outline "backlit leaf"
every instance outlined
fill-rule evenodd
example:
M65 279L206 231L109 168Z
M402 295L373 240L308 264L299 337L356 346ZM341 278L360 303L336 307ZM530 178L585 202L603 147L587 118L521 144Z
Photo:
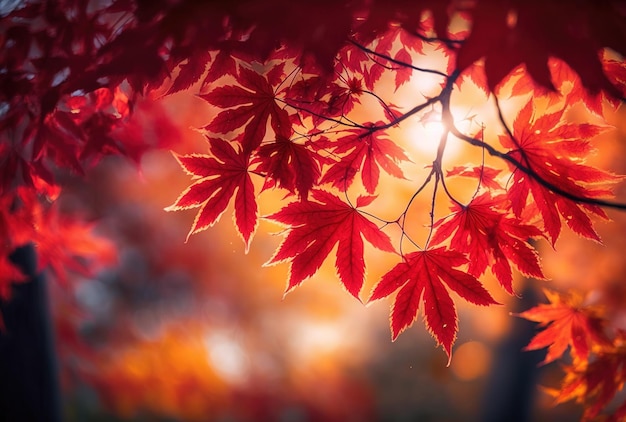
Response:
M287 292L317 272L334 247L337 246L335 267L342 283L349 293L358 299L365 277L364 244L363 239L367 240L371 245L383 251L395 252L388 236L356 209L333 194L320 190L311 191L314 201L303 200L289 204L278 212L266 218L288 226L288 231L284 240L267 264L272 264L285 261L290 262L290 268Z
M175 211L193 208L199 208L188 236L204 230L214 225L225 211L234 196L234 220L237 230L244 242L247 251L258 223L258 212L254 187L248 171L248 157L240 150L235 148L228 142L215 138L207 138L210 146L211 155L195 154L176 156L177 160L186 173L196 179L178 198L172 205L166 208L167 211Z
M477 305L488 305L497 303L474 276L456 268L469 262L464 254L440 247L411 253L404 257L404 260L387 272L374 288L369 301L380 299L388 296L399 289L392 308L391 317L392 338L394 339L414 322L421 304L423 304L423 312L426 325L429 331L450 357L458 329L458 320L455 306L450 296L448 288L466 300Z

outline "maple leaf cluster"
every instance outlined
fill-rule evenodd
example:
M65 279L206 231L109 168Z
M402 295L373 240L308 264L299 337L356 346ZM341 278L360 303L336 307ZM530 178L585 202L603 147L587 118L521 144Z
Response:
M561 293L543 289L549 303L539 305L516 315L538 323L542 330L534 336L525 349L532 350L547 348L547 353L542 364L547 364L568 355L571 359L570 363L562 367L565 373L560 388L546 388L547 392L555 397L555 403L562 403L571 400L584 404L583 421L595 420L616 396L626 380L626 357L624 347L624 330L615 328L611 321L615 317L609 309L593 299L593 295L576 291ZM602 420L619 421L626 417L626 402L623 402Z
M465 49L464 31L432 42L427 36L435 31L436 22L419 14L420 19L412 31L393 25L374 39L364 37L356 26L352 40L340 50L332 72L316 72L310 63L286 44L255 65L236 58L224 68L210 67L205 78L217 83L202 86L199 97L217 108L217 114L203 129L209 144L209 154L176 156L184 170L196 179L167 210L199 208L190 235L215 225L234 197L234 223L248 250L259 219L258 195L270 189L283 189L293 200L283 208L265 217L286 226L285 238L268 263L289 262L288 291L315 274L336 247L335 269L343 286L351 294L360 299L366 275L365 244L397 255L400 262L381 278L369 300L378 300L397 292L391 316L393 338L413 323L422 302L427 328L450 355L457 332L457 315L449 290L472 303L483 305L497 303L477 279L490 270L507 293L513 294L513 267L526 276L544 279L537 253L528 240L544 237L555 243L563 221L578 234L599 241L589 215L607 216L595 202L610 195L609 185L620 178L583 163L591 149L589 141L605 129L593 124L568 123L564 115L568 106L535 117L535 101L528 99L510 128L503 119L504 133L497 139L504 150L497 150L494 143L459 133L450 114L450 94L465 75L473 79L480 68L462 74L463 64L455 64ZM443 170L444 142L433 161L432 170L415 195L431 184L444 187L453 212L431 224L431 235L423 248L407 236L406 216L411 204L392 222L361 210L380 200L379 184L381 172L405 180L402 165L411 161L403 146L391 139L388 130L415 114L423 118L433 104L440 104L448 132L503 159L510 167L498 170L484 165ZM393 106L392 96L378 87L382 77L393 72L396 91L414 74L429 73L441 78L441 92L408 110ZM477 180L477 191L468 203L461 203L446 190L446 180L459 175ZM443 49L446 60L441 69L415 67L409 50L419 54L431 42ZM354 116L366 101L372 115L377 109L379 120L360 123ZM399 225L403 236L395 247L384 227ZM368 195L349 198L357 180ZM418 251L406 253L402 243L406 237ZM482 89L491 93L496 86L483 78ZM518 81L513 95L528 94ZM261 189L255 188L253 177L262 179ZM374 24L366 19L365 28Z
M620 2L545 2L503 1L332 1L306 2L246 0L223 2L121 0L106 2L30 0L3 14L0 61L0 200L3 206L0 222L5 240L0 256L3 280L20 281L21 275L7 257L26 238L40 245L41 260L63 277L66 255L102 254L97 244L85 242L85 229L62 227L53 211L43 212L39 200L49 200L58 184L56 174L65 170L80 174L108 155L123 155L138 163L146 150L171 145L177 133L165 119L159 119L155 140L139 134L143 126L132 122L143 100L194 88L216 113L202 129L209 152L174 156L193 181L167 210L198 209L189 236L210 228L232 205L235 227L248 251L259 224L262 193L279 190L289 202L264 218L285 226L284 239L267 264L289 263L287 292L316 274L326 260L333 260L341 285L360 301L366 281L366 252L369 247L391 254L396 263L377 281L367 301L393 297L390 328L394 339L422 314L427 328L450 357L458 330L458 317L452 293L477 306L497 303L480 279L490 272L508 294L514 294L515 270L525 276L545 279L533 241L543 238L555 246L564 224L582 236L599 242L592 217L608 218L602 207L626 208L609 200L612 186L622 178L586 164L593 138L608 129L602 124L570 121L569 110L580 105L597 119L620 105L626 91L626 26ZM463 131L453 113L457 94L470 82L480 88L498 116L496 137L479 130ZM436 153L425 162L415 162L395 134L411 120L425 122L435 113L444 127ZM447 169L445 162L447 141L454 138L497 160L495 166L483 160ZM383 187L383 178L411 184L413 192L395 218L378 216L376 210L394 191ZM414 95L409 106L400 106L396 94L417 78L435 78L436 93ZM429 189L431 193L426 238L417 240L413 229L420 224L409 215ZM472 181L474 194L461 198L448 187L460 178ZM522 105L514 118L503 115L503 95ZM409 166L428 167L423 179L408 181L404 170ZM55 228L73 234L60 243L53 238ZM451 206L447 217L436 214L436 203ZM570 344L576 354L584 354L584 345L578 340ZM548 355L559 357L565 347L560 342ZM440 63L424 60L430 54L440 56ZM536 340L531 347L549 345L543 340Z
M67 286L70 277L68 272L85 277L92 277L105 266L115 264L116 254L112 243L94 234L94 223L87 223L80 218L60 214L57 204L42 204L34 192L27 189L18 189L13 196L6 195L1 198L3 202L0 212L0 233L4 240L0 248L0 299L5 301L11 298L13 284L26 281L32 275L26 274L12 259L13 252L18 248L33 245L38 255L37 272L47 270L61 283ZM0 326L2 321L0 314Z
M162 136L150 139L140 136L148 127L134 111L147 110L158 119L163 136L170 137L176 132L159 108L139 99L128 83L126 73L107 68L104 44L115 37L124 26L125 19L117 20L124 11L120 3L92 7L87 3L31 1L2 3L0 38L0 197L0 231L3 239L0 254L2 297L6 301L11 295L11 284L28 278L10 257L15 249L28 244L34 245L38 256L38 271L49 269L49 273L66 286L74 275L93 277L102 267L116 262L112 242L94 234L94 225L80 217L62 212L56 200L64 190L60 181L68 172L81 176L106 156L123 155L137 164L147 150L168 145Z

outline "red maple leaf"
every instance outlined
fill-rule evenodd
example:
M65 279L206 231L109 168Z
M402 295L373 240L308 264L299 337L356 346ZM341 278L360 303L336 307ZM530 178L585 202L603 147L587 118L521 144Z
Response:
M300 79L291 86L288 90L288 104L297 109L303 117L310 116L315 126L327 121L328 117L338 117L347 115L360 101L359 97L364 93L362 79L355 77L342 77L337 80L331 80L326 76L314 76Z
M623 390L623 386L626 379L626 356L622 347L618 347L614 350L599 353L592 361L578 361L571 365L564 366L565 375L559 390L547 389L549 393L556 397L556 405L574 399L580 403L584 403L584 412L580 421L587 422L598 420L598 416L603 409L610 411L611 415L600 419L607 422L616 422L623 421L626 416L626 401L622 401L618 407L611 406L607 407L613 400L617 394ZM620 346L623 346L623 332L621 338L616 339Z
M247 12L252 14L247 19L254 18L255 26L250 36L251 40L262 40L261 44L256 48L265 48L269 50L282 41L298 52L301 60L311 55L321 72L329 73L332 69L337 52L344 44L351 31L353 5L343 5L339 7L335 0L324 0L315 2L278 2L274 3L262 2L252 2L246 5Z
M602 313L599 307L584 304L585 296L578 292L572 292L565 294L554 292L544 289L544 293L548 299L549 304L541 304L516 315L526 319L540 323L541 331L533 337L524 350L536 350L548 347L546 356L542 363L547 364L561 357L570 345L572 355L581 360L587 360L594 346L609 347L611 343L604 333Z
M607 129L593 124L562 123L563 110L544 114L537 118L533 116L534 110L532 99L522 109L513 124L513 133L515 140L505 135L500 136L501 145L511 149L507 154L536 173L540 178L565 192L578 197L589 198L607 197L611 194L610 190L597 186L613 183L621 179L609 173L584 164L584 158L593 151L588 140ZM593 228L588 212L607 219L605 212L597 205L578 203L553 192L529 175L513 168L514 172L512 181L508 194L514 213L518 218L527 206L529 194L544 223L544 229L554 245L559 235L561 228L560 215L573 231L584 237L599 241L599 237Z
M116 253L112 244L105 239L93 233L94 225L77 218L60 213L56 201L50 206L43 205L37 192L29 188L20 188L12 195L0 195L0 237L6 241L0 248L0 299L5 298L9 292L7 283L21 281L25 278L16 266L12 265L7 257L15 248L30 244L34 245L38 256L37 271L50 270L62 284L69 281L68 271L92 278L99 269L116 261ZM41 191L54 195L58 194L55 188L42 186ZM49 196L47 200L53 200L55 196Z
M522 224L515 218L497 208L502 198L493 198L489 192L485 192L472 200L468 205L462 206L455 203L451 208L452 214L440 220L434 225L435 231L431 241L433 245L439 244L451 237L450 247L455 250L467 254L469 261L468 272L477 277L483 274L487 268L491 267L492 271L501 285L508 293L513 294L511 262L524 275L541 279L545 279L540 266L537 252L528 243L528 239L540 236L541 232L536 227Z
M44 121L40 126L34 139L33 146L33 151L34 157L38 160L45 158L53 161L58 167L70 169L78 174L84 174L83 166L79 159L84 142L84 136L81 132L80 128L63 112L55 112L47 115Z
M470 81L486 95L489 95L489 88L487 79L484 68L484 64L481 60L470 65L465 69L456 82L460 89L465 89L467 81ZM449 60L448 65L447 74L451 74L455 70L454 67L455 64L453 60ZM521 92L527 92L526 90Z
M249 162L248 156L238 148L234 148L231 143L220 139L207 137L212 155L198 154L175 156L181 166L186 173L196 179L178 198L166 211L174 211L195 208L200 208L193 223L188 236L207 229L215 224L227 208L231 198L235 195L235 202L234 221L238 232L244 241L247 252L258 222L258 212L253 183L248 172Z
M456 309L448 290L450 289L469 302L479 305L488 305L497 303L475 277L456 268L466 264L469 260L459 252L440 247L411 253L405 256L403 260L384 275L375 287L369 300L370 302L390 295L400 289L395 299L391 314L392 339L396 339L400 333L410 326L415 320L422 300L426 326L429 331L443 347L449 357L458 331L458 321Z
M33 216L35 231L33 238L38 256L38 270L49 269L62 284L69 281L68 270L86 277L93 277L99 269L112 264L118 259L113 244L104 238L97 236L93 233L94 224L86 223L79 219L65 215L60 215L55 204L46 210L39 206L35 206Z
M408 2L404 0L373 0L369 6L369 14L363 19L358 19L357 34L358 38L368 43L372 40L384 37L390 32L395 37L396 28L398 23L406 31L400 32L401 40L406 43L415 45L415 50L421 49L421 40L415 37L406 39L406 34L423 33L434 34L445 38L448 34L448 27L450 18L447 1L431 0L416 2ZM425 17L424 10L431 12L430 18Z
M606 91L591 91L586 88L578 74L564 61L551 58L548 62L552 80L559 93L552 92L534 82L523 70L513 74L521 74L511 89L511 95L525 95L532 91L534 96L542 96L548 99L548 107L564 100L566 104L574 104L581 101L588 110L601 118L604 114L604 107L609 106L615 111L621 102L620 98L611 95ZM624 77L619 75L621 63L613 60L603 59L602 63L606 76L610 79L612 84L624 91Z
M495 169L484 165L480 166L456 166L446 172L447 177L454 176L471 177L480 180L480 185L490 189L498 190L502 188L501 184L496 180L501 171L500 169Z
M611 47L624 54L626 42L626 35L623 30L623 16L618 6L608 3L578 2L575 7L555 0L547 0L540 3L530 2L478 2L472 12L472 30L457 54L456 67L461 72L482 57L489 87L491 91L515 69L523 65L528 73L536 83L551 90L555 90L548 65L549 58L553 57L563 60L579 75L586 89L594 93L604 91L619 98L621 94L605 76L598 53L604 47Z
M205 71L207 66L211 59L211 54L207 51L188 57L188 61L180 66L180 71L167 92L168 95L187 89L198 81Z
M244 152L249 153L258 147L264 139L268 120L269 120L276 134L285 134L290 132L291 124L287 111L278 104L272 83L278 80L270 80L254 71L241 66L236 80L242 86L230 85L216 88L207 94L199 96L215 106L229 109L220 112L204 129L223 134L233 131L238 131L244 128L242 142ZM274 69L278 68L283 66L278 64ZM272 69L268 74L272 76Z
M335 141L326 143L318 142L319 145L331 149L333 154L340 157L338 161L331 164L322 177L320 183L330 183L341 190L346 190L353 182L356 173L360 171L363 184L368 193L373 194L377 187L381 168L387 173L398 178L404 178L403 172L398 165L398 161L410 161L403 149L398 146L392 141L386 138L383 131L372 131L368 129L354 129L348 131L348 135L339 138ZM377 125L369 123L373 126Z
M307 278L315 274L332 250L338 244L335 265L341 281L349 293L358 299L365 277L364 245L363 238L375 247L383 251L394 252L390 239L373 223L366 218L353 206L344 202L336 196L328 192L314 189L311 193L314 201L304 200L292 203L266 218L290 226L287 235L267 265L285 261L290 261L290 270L287 291L288 292ZM365 206L372 202L375 197L358 197L357 207Z
M266 180L263 190L277 185L293 193L297 192L302 198L307 199L308 193L320 178L320 169L319 156L308 148L305 144L299 144L279 134L275 141L261 146L256 154L258 164L256 171L266 173Z
M623 94L622 99L626 94L626 63L617 60L605 59L603 62L603 66L608 77L612 82Z
M599 116L603 116L603 106L608 105L615 109L618 107L621 102L619 98L615 98L602 91L600 92L589 92L583 84L580 77L564 62L557 60L550 60L550 67L554 81L562 83L559 88L561 92L565 91L564 86L570 84L571 88L567 95L566 99L567 103L573 104L581 100L589 111ZM610 61L602 61L608 78L613 74L614 64L620 62ZM618 87L618 82L614 84Z
M202 88L206 87L223 76L228 75L237 76L237 63L235 57L234 58L235 51L233 51L234 43L224 42L216 55L202 83Z
M406 66L397 64L397 68L395 71L395 84L396 90L401 86L409 81L412 75L413 70L410 66ZM400 62L405 63L409 65L412 63L412 58L410 54L406 49L402 48L395 55L394 59Z

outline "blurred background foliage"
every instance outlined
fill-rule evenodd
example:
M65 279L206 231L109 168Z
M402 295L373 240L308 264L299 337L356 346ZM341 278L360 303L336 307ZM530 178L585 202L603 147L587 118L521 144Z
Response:
M228 211L215 227L184 242L193 212L169 214L163 211L189 181L167 150L147 153L139 166L117 158L107 158L82 180L66 175L63 182L67 187L59 200L64 213L80 213L97 224L97 232L113 242L118 253L118 264L102 271L96 279L76 278L67 286L50 283L63 389L64 411L68 421L304 421L480 421L497 398L496 392L516 382L506 364L511 356L533 355L519 350L534 332L532 324L514 318L508 313L529 308L537 298L543 300L537 282L518 280L515 285L522 298L509 298L490 281L485 280L502 306L480 308L459 304L460 329L451 364L419 323L391 343L388 325L388 302L378 302L366 307L342 291L331 265L325 265L320 273L283 298L287 266L263 267L279 243L278 228L263 220L248 255L236 235ZM624 304L623 278L626 270L620 251L624 250L626 218L616 212L613 223L598 225L606 246L596 245L565 232L554 253L547 244L541 245L545 269L552 287L611 291L616 308ZM174 144L178 153L204 150L202 136L190 128L206 123L205 107L190 94L179 94L152 102L137 111L142 136L178 138L157 140L161 144ZM529 410L533 421L578 420L581 410L571 403L552 407L552 398L540 391L539 385L557 385L561 376L557 363L538 369ZM617 172L624 172L623 136L626 128L622 114L608 117L618 130L603 138L596 164ZM383 256L368 256L368 288L389 265ZM283 198L269 195L261 202L261 214L268 214ZM471 151L460 150L456 158L462 162ZM531 362L540 362L542 353L534 352ZM623 310L616 317L626 320Z

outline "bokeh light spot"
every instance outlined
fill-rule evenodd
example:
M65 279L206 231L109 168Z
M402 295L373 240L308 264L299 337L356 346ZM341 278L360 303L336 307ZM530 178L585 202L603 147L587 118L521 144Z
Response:
M240 343L229 336L222 333L216 332L208 335L205 340L208 356L212 366L219 375L225 380L232 383L240 383L245 381L248 370L248 361L247 356Z
M455 376L459 379L465 381L471 381L484 375L488 371L491 358L491 351L481 342L475 341L471 341L463 344L455 350L452 360L451 369Z

